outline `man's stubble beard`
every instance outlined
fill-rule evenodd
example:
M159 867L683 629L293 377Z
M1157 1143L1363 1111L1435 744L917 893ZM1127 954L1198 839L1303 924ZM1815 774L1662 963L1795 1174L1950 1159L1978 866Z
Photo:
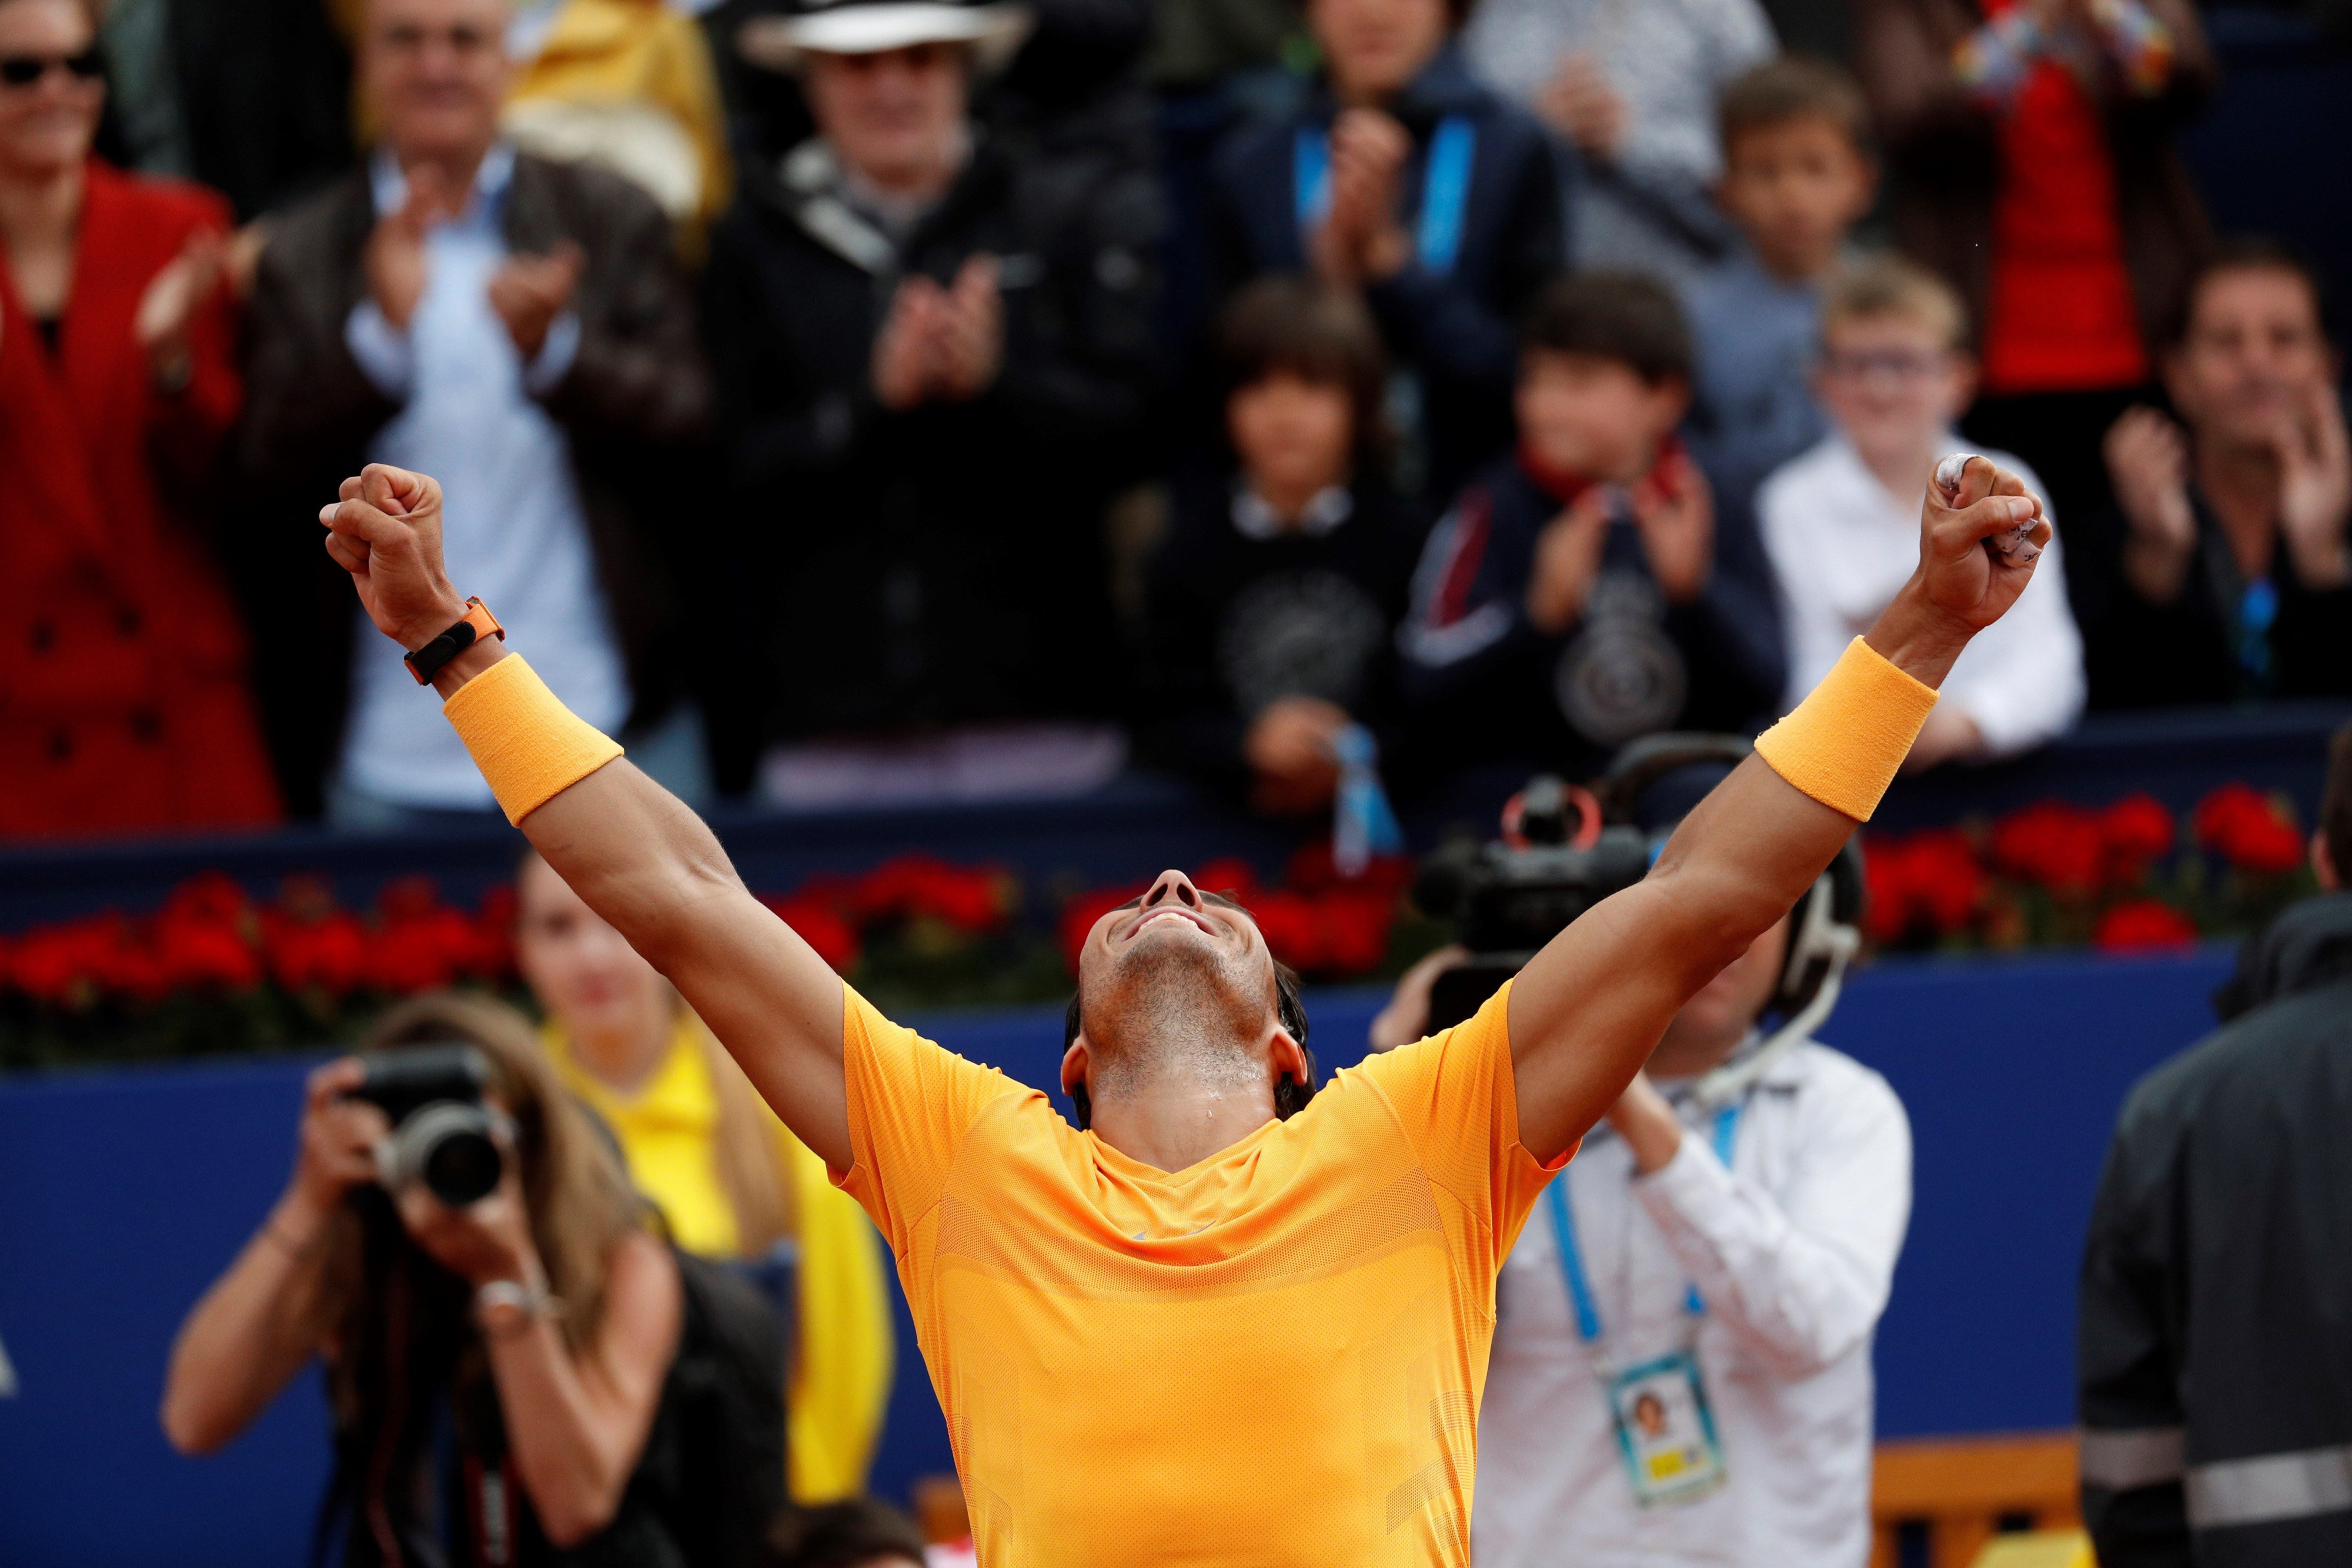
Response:
M1094 1058L1093 1093L1099 1097L1134 1093L1158 1082L1252 1084L1263 1079L1266 1068L1254 1050L1265 1021L1265 1005L1228 972L1226 955L1187 941L1133 956L1123 966L1118 985L1100 1002L1089 1002L1085 1025Z

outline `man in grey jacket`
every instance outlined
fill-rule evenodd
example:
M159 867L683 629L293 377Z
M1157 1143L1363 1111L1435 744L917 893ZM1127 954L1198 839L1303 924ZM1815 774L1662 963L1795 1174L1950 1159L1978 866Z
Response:
M547 661L569 701L614 728L656 717L674 687L672 575L683 534L677 455L704 426L709 398L688 291L674 259L668 225L650 196L614 173L519 153L498 134L508 64L503 0L371 0L361 44L361 71L383 128L371 162L287 215L273 232L257 277L241 457L262 494L248 549L270 622L310 643L304 658L273 661L264 705L289 797L315 808L324 784L334 817L356 826L385 826L428 812L488 812L490 795L444 727L417 716L397 650L361 632L348 591L315 547L316 496L366 461L389 461L452 476L448 556L509 623L559 655Z

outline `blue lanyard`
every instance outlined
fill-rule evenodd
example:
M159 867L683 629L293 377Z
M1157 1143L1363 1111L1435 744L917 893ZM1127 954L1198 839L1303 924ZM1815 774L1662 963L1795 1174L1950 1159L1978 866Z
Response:
M2239 657L2242 669L2258 683L2269 676L2272 660L2270 634L2278 616L2280 601L2275 581L2268 576L2250 583L2241 600L2239 614Z
M1458 258L1475 145L1475 128L1468 119L1456 115L1444 118L1428 145L1416 236L1416 256L1423 266L1433 273L1450 274ZM1330 208L1328 132L1316 127L1303 127L1297 132L1294 147L1294 193L1297 220L1302 230L1324 219Z
M1565 1169L1549 1184L1546 1193L1555 1228L1562 1272L1580 1338L1589 1345L1601 1338L1602 1329L1580 1253L1572 1211L1566 1194L1567 1174ZM1739 1107L1737 1103L1725 1106L1716 1116L1712 1141L1718 1158L1728 1170L1732 1160ZM1705 1303L1694 1285L1686 1288L1685 1307L1693 1316L1704 1316Z

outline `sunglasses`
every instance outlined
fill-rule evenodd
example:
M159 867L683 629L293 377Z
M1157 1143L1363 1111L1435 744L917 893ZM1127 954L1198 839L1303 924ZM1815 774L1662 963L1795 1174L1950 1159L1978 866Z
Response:
M104 62L100 49L94 45L80 53L70 56L12 56L0 58L0 82L13 88L29 88L39 82L53 69L61 68L80 81L99 79L103 75Z

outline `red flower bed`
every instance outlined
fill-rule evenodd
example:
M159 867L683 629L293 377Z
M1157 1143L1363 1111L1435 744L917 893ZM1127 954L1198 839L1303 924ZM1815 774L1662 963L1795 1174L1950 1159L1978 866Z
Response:
M1234 857L1202 864L1192 876L1197 887L1230 896L1251 911L1274 957L1306 975L1320 978L1355 978L1381 967L1413 871L1410 860L1398 856L1374 862L1360 877L1349 879L1336 872L1328 841L1318 841L1298 851L1288 862L1281 886L1267 888L1259 882L1254 866ZM1065 959L1075 976L1083 942L1099 917L1146 891L1148 883L1087 891L1066 901L1057 931Z

